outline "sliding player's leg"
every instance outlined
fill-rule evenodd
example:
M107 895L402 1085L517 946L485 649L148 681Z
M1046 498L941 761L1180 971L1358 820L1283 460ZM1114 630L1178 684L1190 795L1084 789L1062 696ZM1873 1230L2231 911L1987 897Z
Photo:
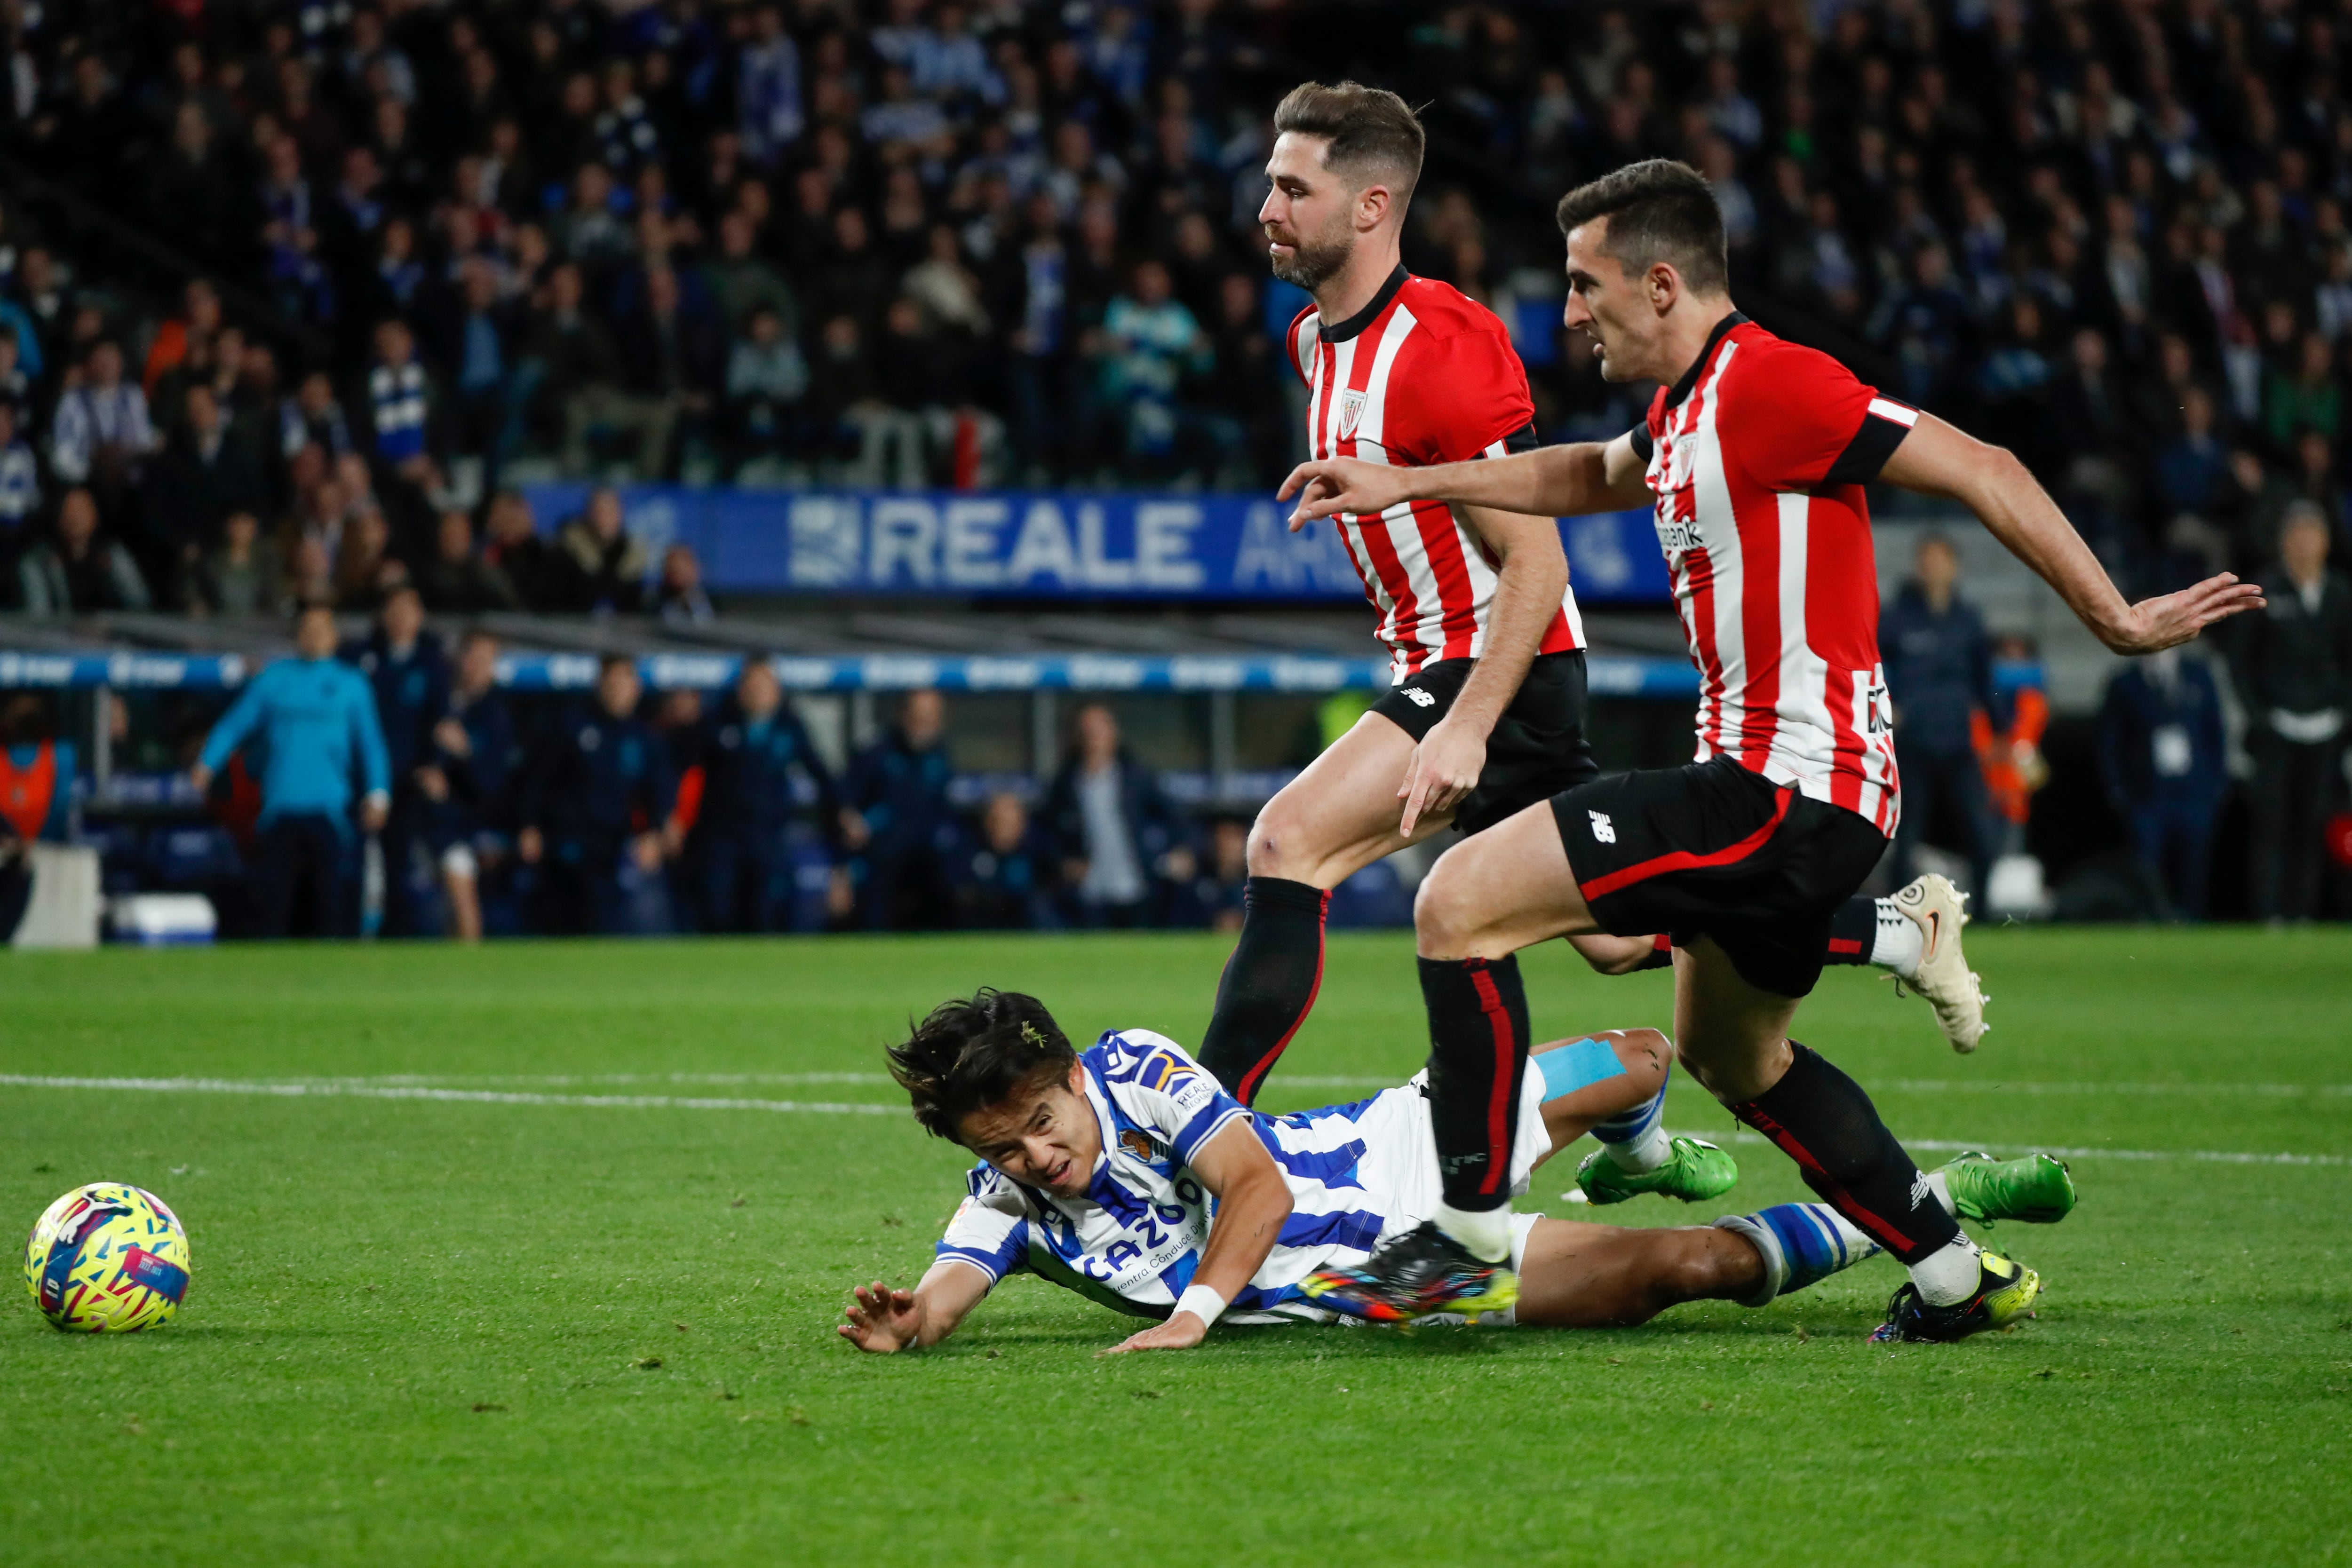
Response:
M1544 1218L1535 1222L1521 1255L1517 1323L1537 1327L1600 1327L1637 1325L1673 1306L1698 1300L1727 1300L1759 1308L1876 1254L1881 1249L1823 1204L1785 1204L1748 1216L1727 1217L1708 1227L1631 1228Z
M1212 1019L1198 1057L1234 1097L1249 1104L1314 1003L1322 973L1325 916L1330 889L1363 866L1444 829L1452 814L1423 816L1410 839L1398 832L1402 806L1396 794L1418 740L1381 712L1363 716L1262 809L1249 838L1244 925L1221 982Z
M1978 1248L1941 1203L1927 1201L1936 1189L1885 1124L1863 1088L1822 1057L1788 1036L1799 1002L1786 992L1810 990L1807 975L1764 988L1755 979L1773 979L1772 967L1811 941L1793 921L1774 931L1742 936L1743 966L1713 936L1700 936L1676 949L1676 1037L1680 1057L1700 1082L1741 1121L1768 1137L1798 1162L1806 1183L1859 1230L1896 1256L1912 1276L1893 1316L1917 1337L1950 1337L2008 1321L2025 1312L2040 1287L2032 1271Z
M1542 1115L1550 1144L1546 1159L1591 1132L1602 1147L1584 1158L1576 1179L1593 1203L1610 1204L1649 1192L1690 1202L1717 1197L1738 1183L1738 1166L1729 1154L1706 1140L1669 1134L1663 1125L1665 1086L1671 1075L1674 1046L1664 1033L1647 1029L1598 1033L1534 1047L1528 1066L1542 1085Z

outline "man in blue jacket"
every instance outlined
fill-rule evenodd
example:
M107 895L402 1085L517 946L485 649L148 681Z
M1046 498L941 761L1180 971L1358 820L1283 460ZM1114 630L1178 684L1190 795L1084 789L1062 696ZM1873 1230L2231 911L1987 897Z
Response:
M1903 794L1897 879L1908 879L1916 849L1925 837L1942 831L1953 836L1940 841L1968 855L1979 892L1985 888L1996 841L1981 767L1974 748L1970 717L1993 709L1990 642L1978 610L1957 594L1960 563L1952 543L1939 535L1929 535L1917 546L1914 577L1882 614L1879 642L1895 712L1896 757Z
M860 922L868 929L940 928L952 924L954 899L945 871L959 835L948 792L954 768L945 742L946 706L938 691L926 689L908 692L892 732L856 758L845 779L842 828L846 847L862 853L858 904Z
M677 786L667 744L635 715L643 687L633 659L614 653L602 661L594 701L573 713L546 737L523 782L518 849L522 862L539 870L539 928L554 933L624 933L645 928L636 913L638 891L657 882L665 853L674 849L670 822Z
M355 763L361 775L360 824L370 832L383 828L390 801L390 768L373 691L361 673L333 658L338 635L331 610L313 605L300 612L296 627L297 657L276 662L261 671L212 731L190 776L201 792L247 738L258 734L265 743L256 876L261 936L278 937L289 934L297 886L309 885L315 933L347 936L355 928L346 893L355 841L351 818Z
M2100 767L2111 803L2128 826L2138 857L2165 890L2172 910L2148 912L2195 920L2204 916L2211 835L2228 784L2225 732L2217 683L2210 665L2174 648L2133 661L2109 683L2099 717Z
M1166 924L1167 895L1172 884L1190 880L1194 868L1187 825L1180 810L1160 788L1157 775L1125 749L1113 708L1097 700L1083 706L1076 714L1073 753L1051 784L1043 815L1063 857L1062 878L1075 903L1074 915L1082 925L1123 928Z
M780 885L792 868L786 833L795 821L812 816L828 839L838 837L838 803L833 779L797 716L786 706L777 675L765 658L747 659L733 693L709 722L699 747L702 790L685 858L692 872L700 929L709 932L771 932L781 928L776 917L784 894Z
M450 675L439 640L425 629L423 601L415 587L404 583L388 591L371 637L345 651L345 660L355 664L371 683L383 732L393 783L391 808L380 841L384 864L384 935L404 936L424 936L426 902L434 879L427 859L429 804L421 773L435 762L434 730L450 708Z

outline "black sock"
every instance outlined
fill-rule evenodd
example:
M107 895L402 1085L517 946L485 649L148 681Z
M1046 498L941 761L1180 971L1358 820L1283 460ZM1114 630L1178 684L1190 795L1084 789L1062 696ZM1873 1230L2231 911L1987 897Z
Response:
M1781 1080L1753 1101L1727 1107L1740 1121L1762 1133L1799 1163L1806 1184L1835 1209L1907 1266L1953 1241L1960 1228L1937 1199L1919 1170L1879 1117L1866 1093L1852 1079L1811 1049L1791 1041L1794 1061Z
M1213 1017L1202 1039L1198 1059L1236 1099L1248 1105L1314 1004L1323 970L1325 915L1330 894L1305 883L1253 875L1244 883L1244 918L1238 942L1222 977Z
M1474 1213L1507 1206L1511 1196L1510 1164L1518 1124L1520 1081L1529 1052L1529 1013L1515 956L1497 960L1418 960L1433 1044L1429 1065L1429 1096L1445 1204Z
M1832 915L1825 964L1864 966L1869 965L1876 939L1877 919L1876 900L1861 896L1847 899Z

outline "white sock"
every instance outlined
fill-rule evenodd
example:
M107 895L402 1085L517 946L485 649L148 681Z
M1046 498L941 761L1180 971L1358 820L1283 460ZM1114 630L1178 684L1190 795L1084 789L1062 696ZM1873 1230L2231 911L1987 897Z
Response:
M1963 1233L1943 1248L1908 1267L1910 1275L1922 1298L1932 1305L1951 1306L1965 1301L1974 1292L1980 1278L1979 1248Z
M1948 1214L1957 1215L1957 1208L1949 1191L1948 1177L1941 1170L1926 1174L1927 1182L1934 1196Z
M1661 1122L1653 1122L1644 1131L1623 1142L1603 1141L1602 1147L1610 1160L1629 1175L1647 1174L1664 1166L1672 1155L1672 1139Z
M1506 1261L1511 1253L1511 1211L1507 1206L1482 1211L1463 1211L1441 1202L1433 1217L1437 1226L1484 1262L1494 1263ZM1971 1287L1975 1277L1970 1275Z
M1915 979L1924 954L1924 936L1920 927L1898 910L1891 897L1875 899L1876 919L1874 938L1869 960L1872 966L1888 969L1906 979Z

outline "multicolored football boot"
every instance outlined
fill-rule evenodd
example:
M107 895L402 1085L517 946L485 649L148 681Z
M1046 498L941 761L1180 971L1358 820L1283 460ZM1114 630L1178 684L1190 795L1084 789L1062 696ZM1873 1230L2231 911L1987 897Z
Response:
M1375 1322L1400 1323L1439 1313L1457 1313L1468 1317L1506 1311L1517 1304L1517 1280L1507 1260L1490 1264L1476 1258L1433 1221L1426 1221L1384 1244L1361 1263L1348 1268L1316 1270L1301 1283L1306 1295L1318 1306Z
M1689 1135L1672 1138L1670 1157L1654 1171L1636 1174L1624 1171L1604 1148L1588 1155L1578 1166L1577 1183L1592 1205L1609 1205L1650 1193L1690 1202L1716 1198L1738 1185L1738 1170L1733 1156L1714 1144Z
M1969 1151L1939 1169L1959 1218L1989 1224L2003 1218L2035 1224L2051 1224L2064 1218L2075 1205L2076 1196L2067 1164L2045 1154L2032 1154L2003 1161L1981 1151Z
M1908 1281L1891 1298L1887 1321L1871 1334L1871 1343L1952 1343L1988 1330L2002 1329L2029 1315L2042 1288L2038 1274L2031 1269L1990 1252L1981 1253L1979 1287L1966 1301L1948 1307L1927 1303Z

